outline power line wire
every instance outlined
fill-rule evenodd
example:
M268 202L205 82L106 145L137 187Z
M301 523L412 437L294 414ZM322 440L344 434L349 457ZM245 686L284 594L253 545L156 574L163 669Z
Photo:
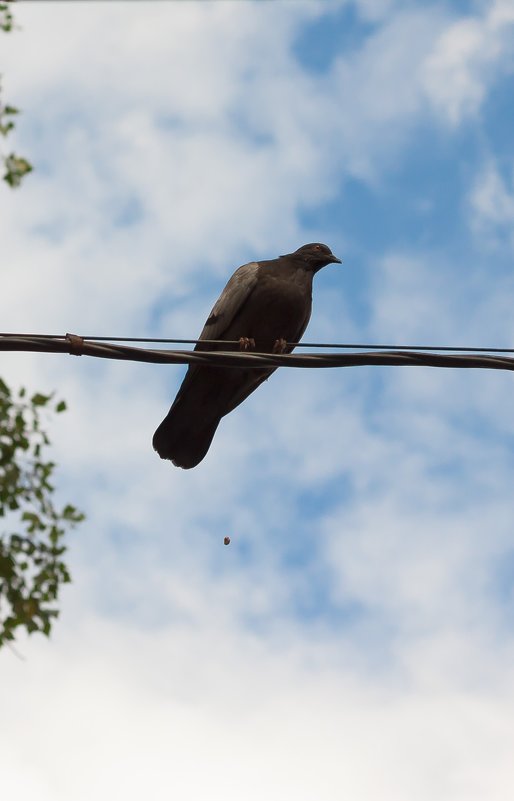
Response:
M0 334L0 351L67 353L102 358L164 364L193 364L254 369L285 366L289 367L328 368L358 366L424 366L450 368L496 369L514 371L514 358L483 353L489 349L461 349L461 353L427 353L428 346L422 346L416 349L396 349L401 346L378 346L382 349L368 352L293 354L283 354L231 351L193 351L140 348L106 342L92 341L74 334L42 336L36 335ZM513 349L491 349L494 353L513 352ZM126 338L116 338L123 341L142 341ZM222 345L238 344L219 341Z
M419 351L455 352L470 353L514 353L514 348L459 346L435 345L401 345L370 343L326 343L292 342L287 344L296 348L317 348L355 350ZM207 340L170 338L99 336L85 335L81 337L84 341L97 342L128 342L164 344L188 344L195 345L200 342L204 344L239 345L239 340ZM34 334L0 333L0 337L9 337L35 339L46 339L63 340L63 335L47 334Z

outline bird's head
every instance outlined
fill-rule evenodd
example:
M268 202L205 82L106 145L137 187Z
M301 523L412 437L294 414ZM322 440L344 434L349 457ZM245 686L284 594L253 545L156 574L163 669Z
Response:
M341 260L332 253L329 247L324 244L318 243L310 243L301 247L292 254L296 257L302 259L310 270L316 272L323 267L331 263L341 263Z

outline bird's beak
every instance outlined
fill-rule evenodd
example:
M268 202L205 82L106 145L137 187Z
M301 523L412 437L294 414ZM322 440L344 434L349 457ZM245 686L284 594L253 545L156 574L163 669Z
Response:
M332 254L331 261L331 263L342 263L342 260L337 257L336 256Z

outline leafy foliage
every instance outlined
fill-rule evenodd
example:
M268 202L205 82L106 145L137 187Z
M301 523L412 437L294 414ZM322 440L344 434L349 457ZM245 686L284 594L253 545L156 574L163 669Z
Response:
M6 171L2 178L13 188L18 187L20 184L23 177L28 173L32 171L33 167L27 160L22 157L16 156L13 152L10 155L4 158L4 163Z
M43 449L51 443L41 426L42 413L48 410L60 413L67 408L63 401L55 403L52 395L35 394L28 399L22 388L15 399L5 383L0 378L0 517L8 530L0 532L0 647L15 637L15 631L20 627L31 633L38 631L49 636L53 620L59 615L55 605L62 585L70 581L70 575L63 558L66 549L63 539L68 528L73 527L84 519L84 515L69 503L59 510L53 504L54 489L51 480L55 465L43 458Z
M4 164L5 171L2 177L11 188L18 187L25 175L32 171L33 167L26 159L13 153L6 156L2 154L0 157ZM0 94L0 135L5 137L14 129L15 124L12 118L19 113L18 109L11 105L2 105ZM12 13L8 3L0 3L0 31L9 32L14 29L14 21Z
M61 511L55 508L52 497L54 490L51 480L55 465L50 461L43 461L42 452L50 443L41 426L42 411L52 409L61 414L66 408L64 401L53 404L53 396L38 393L27 399L23 388L14 399L8 386L0 378L0 518L6 530L0 529L0 647L15 638L15 631L21 627L29 633L39 631L48 636L58 612L55 606L62 584L70 582L70 575L63 558L66 548L63 543L66 530L82 521L85 516L69 503ZM3 178L11 188L19 186L23 177L32 170L31 164L24 158L12 153L7 156L0 155L5 167ZM6 137L15 127L13 119L19 112L16 107L2 104L0 99L0 135ZM15 26L9 3L0 3L0 31L9 32Z
M14 21L12 13L8 3L0 3L0 30L5 32L9 32L13 29L14 25Z

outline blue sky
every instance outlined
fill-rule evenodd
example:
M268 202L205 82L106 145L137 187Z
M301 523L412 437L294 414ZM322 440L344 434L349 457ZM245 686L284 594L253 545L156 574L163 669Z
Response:
M154 455L150 440L180 384L182 368L86 360L58 355L2 354L2 378L65 397L70 410L52 429L60 497L85 509L88 521L69 540L74 583L64 594L62 616L50 641L22 640L23 663L7 650L0 669L2 786L23 801L153 798L400 801L503 801L512 798L514 727L514 542L512 376L498 372L396 368L280 371L222 423L207 458L193 471L177 470ZM288 252L309 241L325 241L344 261L317 274L308 341L418 343L512 347L514 182L512 100L514 7L507 0L461 3L358 0L351 2L21 3L15 8L21 30L3 38L0 65L5 99L22 108L14 144L36 167L19 192L0 191L3 268L2 329L26 332L195 337L226 280L239 264Z

